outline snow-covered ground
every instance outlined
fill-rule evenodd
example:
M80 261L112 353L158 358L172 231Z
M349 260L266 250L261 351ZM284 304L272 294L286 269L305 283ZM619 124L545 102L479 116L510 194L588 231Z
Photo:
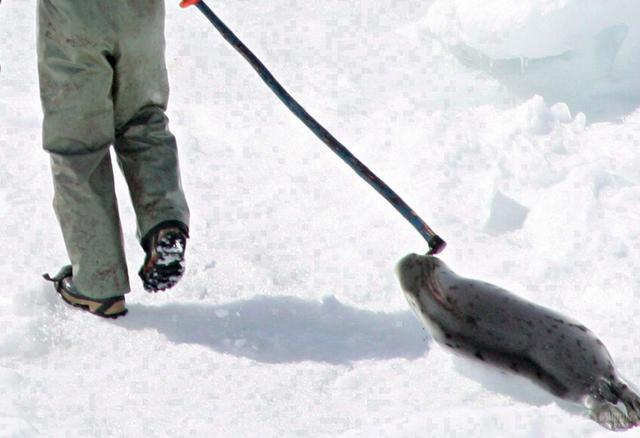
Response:
M288 112L237 54L225 44L195 8L184 10L167 1L167 60L172 85L171 126L179 140L184 182L193 218L186 279L165 294L147 295L137 283L128 298L129 315L107 322L65 306L39 276L67 261L51 203L52 192L47 155L42 152L35 52L35 2L8 0L0 4L0 245L4 250L0 304L0 436L429 437L601 437L610 433L541 391L454 359L435 344L409 311L394 274L394 263L407 253L428 250L413 228ZM238 0L211 5L303 105L395 190L450 244L442 257L457 273L490 281L583 322L606 343L622 375L640 385L640 275L640 111L636 111L639 5L636 0L601 2L582 0L472 1L452 0L256 1ZM460 44L479 60L536 59L542 70L523 70L516 90L512 86L515 73L500 76L460 55ZM135 240L134 217L121 176L118 189L132 279L143 256ZM613 27L618 45L607 74L592 50L602 32ZM555 101L553 90L572 90L567 100Z
M640 28L637 17L640 9L637 0L531 0L515 2L508 0L436 0L421 22L425 30L449 47L463 64L473 66L496 78L518 97L524 99L535 93L540 94L549 100L566 102L576 111L584 112L594 121L606 121L612 118L618 118L636 109L640 104L640 77L637 73L640 68Z

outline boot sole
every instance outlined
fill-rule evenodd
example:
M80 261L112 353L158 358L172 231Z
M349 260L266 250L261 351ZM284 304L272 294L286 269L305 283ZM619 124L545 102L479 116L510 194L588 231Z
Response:
M152 262L152 268L147 272L144 271L144 265L140 270L139 275L143 282L143 286L146 291L151 293L155 293L169 289L176 285L181 279L185 270L184 259L184 255L186 240L182 234L178 232L169 232L158 241L156 245L155 252L157 256Z

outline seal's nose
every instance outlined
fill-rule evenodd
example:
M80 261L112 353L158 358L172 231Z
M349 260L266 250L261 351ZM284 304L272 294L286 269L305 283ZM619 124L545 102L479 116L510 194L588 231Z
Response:
M419 277L420 267L420 256L414 253L412 253L402 258L396 265L396 272L400 281L401 287L406 291L416 290L416 282Z
M405 270L418 263L418 255L414 253L411 253L402 258L397 264L395 269L399 272L401 272Z

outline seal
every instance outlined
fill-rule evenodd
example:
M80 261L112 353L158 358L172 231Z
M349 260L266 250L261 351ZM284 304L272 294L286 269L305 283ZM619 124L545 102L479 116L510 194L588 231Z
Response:
M624 430L640 425L640 396L617 374L612 358L603 343L584 325L559 313L521 298L492 284L458 276L441 259L432 256L411 254L399 261L396 269L405 296L416 315L428 329L437 343L453 352L527 378L556 396L570 402L581 404L587 408L590 418L610 430Z

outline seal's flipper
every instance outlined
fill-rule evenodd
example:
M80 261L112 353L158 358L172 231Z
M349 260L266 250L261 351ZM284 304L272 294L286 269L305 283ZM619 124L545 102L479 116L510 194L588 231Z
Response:
M640 397L627 385L623 383L619 382L616 385L616 392L619 396L619 400L623 403L627 411L627 414L633 426L640 426Z
M592 395L588 397L585 403L589 409L591 418L607 429L616 431L629 429L633 427L640 426L640 397L631 389L625 384L619 381L610 382L602 379L594 386Z

